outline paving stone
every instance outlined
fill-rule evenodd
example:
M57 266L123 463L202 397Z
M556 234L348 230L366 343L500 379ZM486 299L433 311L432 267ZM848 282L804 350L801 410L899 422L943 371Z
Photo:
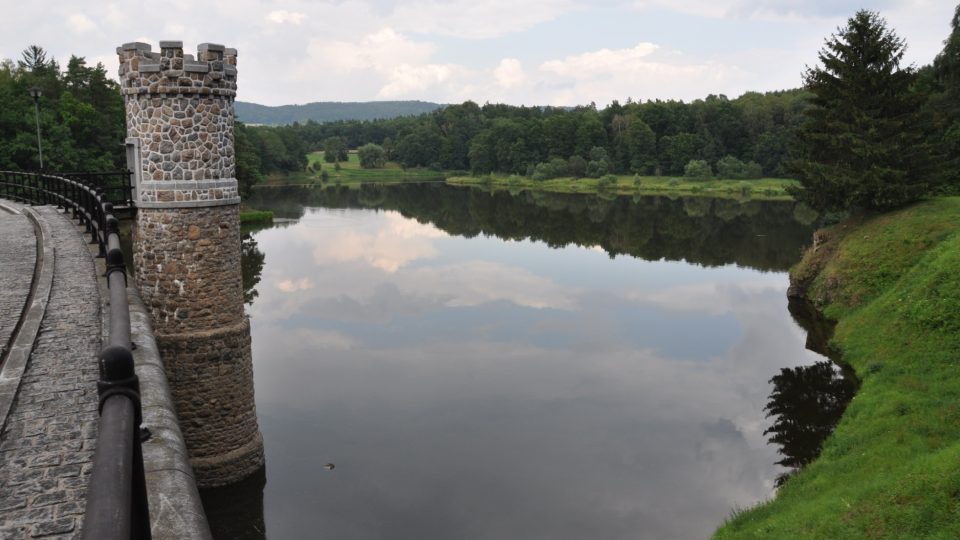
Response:
M74 530L75 526L75 519L71 517L62 518L33 525L31 529L31 537L41 537L68 533Z
M0 356L8 347L13 330L19 320L28 296L32 280L36 258L36 239L33 225L25 215L14 215L0 210L0 244L0 271L0 324Z
M85 241L72 221L52 207L35 207L50 229L55 256L53 280L49 301L34 347L0 439L0 538L71 537L79 534L85 495L97 433L97 356L101 347L102 323L101 304L94 263ZM7 227L19 227L18 231L33 234L30 223L6 218L0 215L0 288L0 342L4 342L5 317L9 312L8 305L17 305L12 290L30 285L11 281L28 259L31 277L35 255L35 240L31 237L32 250L3 243L14 235L7 233Z

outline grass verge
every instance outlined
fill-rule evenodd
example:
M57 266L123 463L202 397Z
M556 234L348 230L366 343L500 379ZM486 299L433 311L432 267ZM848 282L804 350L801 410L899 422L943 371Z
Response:
M319 184L323 183L336 184L354 184L367 182L388 183L398 183L410 181L443 180L445 172L416 168L404 169L399 164L392 162L387 163L384 168L374 169L364 169L360 165L356 151L348 152L348 161L340 162L338 170L337 164L324 162L323 152L313 152L307 155L308 161L308 171L279 175L273 175L268 178L268 184ZM327 180L323 180L323 172L326 172Z
M547 180L535 180L524 176L491 175L487 176L457 176L446 179L449 184L487 187L491 189L526 189L565 193L579 193L646 194L653 195L668 194L697 195L724 198L744 198L768 200L790 200L791 196L787 192L787 187L797 185L795 180L767 178L754 180L700 180L685 178L661 177L639 177L626 175L612 176L613 182L590 178L559 178Z
M853 219L819 232L817 244L791 272L794 292L805 293L827 316L838 321L833 341L861 380L859 392L851 402L835 432L827 439L820 457L788 481L772 500L732 515L715 534L716 538L960 538L960 197L942 197L876 217Z

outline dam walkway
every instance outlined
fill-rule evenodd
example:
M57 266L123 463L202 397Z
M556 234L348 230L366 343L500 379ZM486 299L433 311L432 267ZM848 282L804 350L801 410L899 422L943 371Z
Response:
M96 443L98 418L97 357L103 342L103 310L93 255L81 230L65 213L51 206L29 207L6 201L0 202L0 384L0 538L78 538L85 507L85 497Z

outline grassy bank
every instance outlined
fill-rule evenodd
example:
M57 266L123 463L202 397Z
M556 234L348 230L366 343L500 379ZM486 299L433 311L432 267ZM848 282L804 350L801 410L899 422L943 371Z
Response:
M492 189L527 189L566 193L582 193L595 194L601 192L607 192L617 194L648 194L653 195L673 193L685 195L698 195L729 198L745 198L775 200L787 200L791 199L786 190L788 186L797 185L795 180L766 178L754 180L700 180L685 178L661 177L637 177L630 175L614 176L615 182L605 184L600 179L586 178L559 178L542 181L520 176L491 175L485 176L452 177L447 179L447 183L455 185L467 185L488 187Z
M851 220L821 232L816 251L810 249L792 272L793 281L827 316L838 321L834 341L863 383L817 460L787 482L773 500L732 516L716 534L719 538L960 538L960 291L960 197L944 197L920 203L902 210L867 219Z
M263 224L272 223L273 219L273 211L266 211L247 209L242 209L240 212L240 221L241 225L256 224Z

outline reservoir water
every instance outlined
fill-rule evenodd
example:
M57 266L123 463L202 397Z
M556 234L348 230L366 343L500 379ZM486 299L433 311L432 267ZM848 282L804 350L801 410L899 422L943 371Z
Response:
M787 310L787 271L811 236L816 216L794 203L695 198L596 196L499 192L435 185L260 189L251 204L287 220L244 235L244 269L252 331L257 409L268 461L264 472L241 485L203 494L216 533L221 538L691 539L707 537L731 511L773 496L783 447L768 443L770 382L784 368L813 365L824 358L805 349L805 334Z

